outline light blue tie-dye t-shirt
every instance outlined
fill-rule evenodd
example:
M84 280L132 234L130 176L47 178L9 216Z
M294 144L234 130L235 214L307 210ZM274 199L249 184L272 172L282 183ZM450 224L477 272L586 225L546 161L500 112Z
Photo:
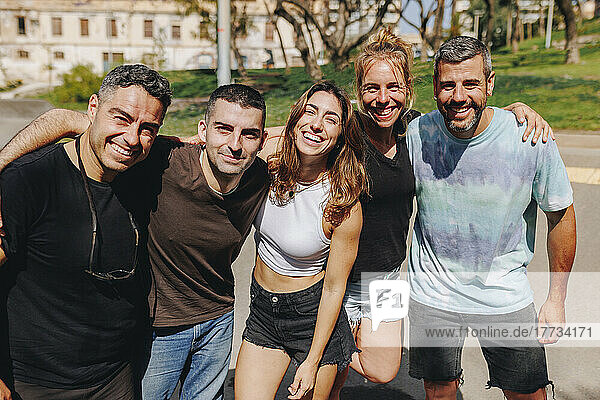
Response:
M516 311L530 304L534 299L526 275L526 267L533 257L537 206L546 211L557 211L567 208L573 202L572 191L565 168L554 141L534 146L520 141L525 127L519 127L513 113L493 107L494 115L488 128L472 139L458 139L449 132L439 111L432 112L412 121L407 130L407 142L416 180L417 214L414 226L408 265L412 299L429 306L455 312L485 314L498 314Z

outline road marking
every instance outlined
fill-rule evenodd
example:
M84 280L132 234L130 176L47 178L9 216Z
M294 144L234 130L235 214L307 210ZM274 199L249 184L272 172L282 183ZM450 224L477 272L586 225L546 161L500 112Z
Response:
M593 168L571 167L567 167L567 173L571 182L589 184L600 185L600 168Z

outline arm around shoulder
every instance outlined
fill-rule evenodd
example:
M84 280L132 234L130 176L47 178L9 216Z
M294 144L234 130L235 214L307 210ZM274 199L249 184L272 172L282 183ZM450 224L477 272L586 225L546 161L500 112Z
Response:
M26 154L65 137L73 137L83 132L88 128L90 123L86 114L80 112L63 109L52 109L39 116L28 125L16 134L0 152L0 170L4 169L9 163Z

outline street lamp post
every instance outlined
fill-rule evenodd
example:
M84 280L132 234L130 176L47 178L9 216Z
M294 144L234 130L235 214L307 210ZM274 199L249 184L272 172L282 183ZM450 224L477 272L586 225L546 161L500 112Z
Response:
M218 0L217 5L217 45L218 57L217 80L218 86L225 85L231 83L230 55L231 21L231 11L230 0Z
M553 16L554 0L550 0L549 2L548 9L548 15L546 32L545 45L545 49L550 48L551 44L552 24L553 20Z

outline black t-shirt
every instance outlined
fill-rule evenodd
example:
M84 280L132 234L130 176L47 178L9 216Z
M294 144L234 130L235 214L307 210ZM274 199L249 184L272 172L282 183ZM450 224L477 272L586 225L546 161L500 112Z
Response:
M360 238L358 252L353 269L352 281L356 282L360 280L362 272L388 272L400 266L406 256L406 243L410 219L413 208L413 198L415 194L415 181L406 143L406 139L403 135L409 122L421 114L411 109L407 114L397 122L393 129L396 140L396 155L391 159L382 154L370 141L363 129L363 136L365 148L365 164L369 182L369 194L361 196L361 203L363 214L363 225Z
M87 267L91 248L91 213L80 173L67 156L63 145L56 144L19 158L0 174L2 216L6 233L1 244L8 258L8 263L0 268L0 287L6 300L4 305L8 321L9 349L15 379L52 388L76 389L104 383L117 373L131 358L132 353L140 341L140 331L147 317L146 296L147 268L139 264L134 277L120 281L103 282L84 272ZM93 266L96 271L130 269L135 249L135 236L127 211L135 215L144 214L129 183L119 177L109 184L88 180L97 212L99 229ZM142 223L140 227L140 258L144 260L146 233Z

